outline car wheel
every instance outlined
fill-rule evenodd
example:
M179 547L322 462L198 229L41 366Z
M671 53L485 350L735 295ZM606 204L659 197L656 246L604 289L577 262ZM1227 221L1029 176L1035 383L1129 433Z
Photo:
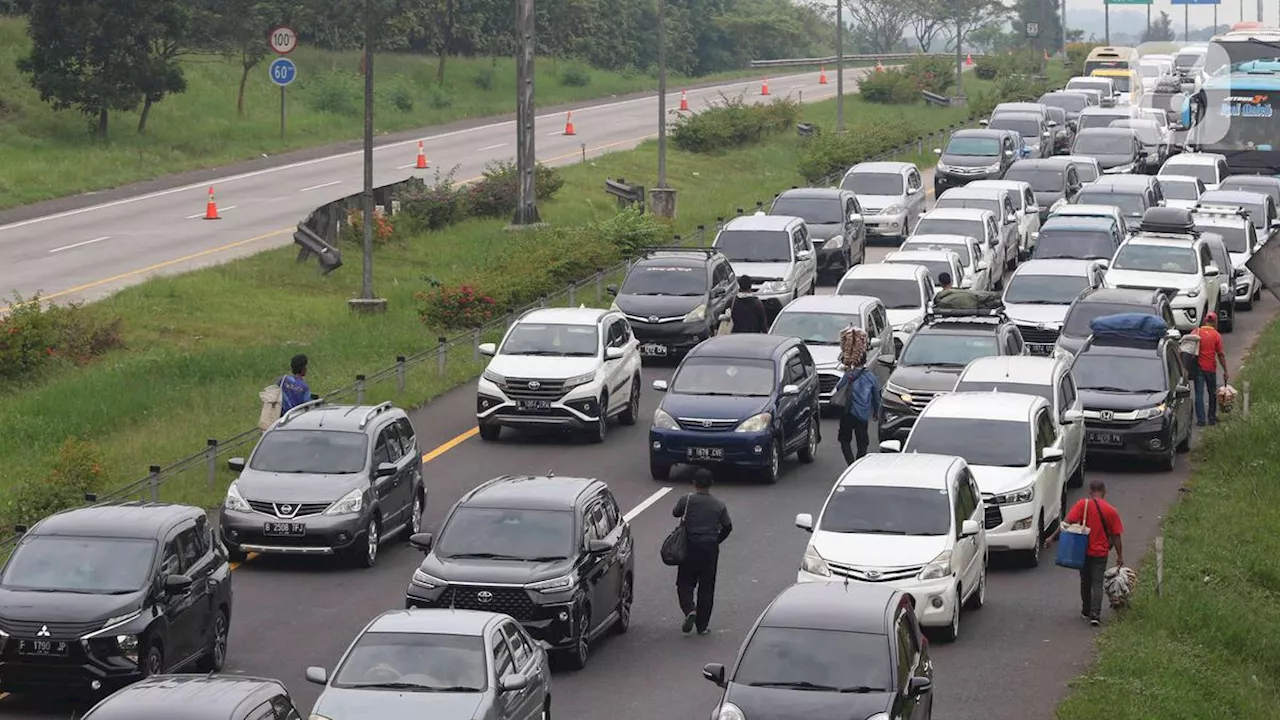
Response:
M1258 287L1253 293L1250 300L1250 308L1252 307L1252 303L1261 299L1261 287Z
M1221 332L1225 334L1232 333L1234 330L1234 323L1235 307L1233 303L1232 308L1224 312L1220 316L1220 321L1219 325Z
M960 636L960 623L962 611L960 600L962 596L961 589L958 585L956 589L957 597L954 607L953 617L950 624L942 630L942 639L946 642L957 642Z
M495 442L499 440L501 435L502 427L496 424L486 424L482 423L478 425L479 435L483 441Z
M1041 557L1041 550L1045 534L1044 527L1043 509L1038 516L1036 524L1035 541L1031 550L1024 551L1023 557L1024 565L1030 568L1034 568L1039 566Z
M1169 449L1157 459L1158 467L1163 471L1174 471L1176 463L1176 456L1174 446L1174 437L1171 436L1167 444Z
M651 459L650 462L650 469L653 480L660 481L665 481L669 479L672 467L668 465L658 463Z
M783 449L780 441L775 439L772 444L768 464L762 473L762 477L765 483L769 484L773 484L777 483L780 472L780 466L783 453Z
M624 634L628 631L631 620L633 597L633 581L630 575L624 577L618 601L617 612L617 617L614 628L618 634Z
M162 646L157 642L154 641L148 644L145 654L142 658L141 667L142 673L144 677L151 677L157 675L163 674L165 670L165 660Z
M975 610L982 608L985 604L985 596L987 584L987 564L984 558L984 564L979 579L979 584L977 589L969 599L965 606L966 609Z
M420 532L422 525L422 516L424 508L424 501L422 492L416 492L412 506L410 518L403 532L403 538L407 541L411 536Z
M635 425L638 420L640 409L640 390L641 378L637 374L632 380L629 400L628 404L619 418L622 425Z
M589 441L594 444L598 444L603 443L607 434L608 424L608 414L607 410L609 401L608 394L604 392L599 400L599 408L598 419L593 425L589 432Z
M197 669L203 672L219 672L224 668L227 646L227 639L229 632L229 624L226 610L219 609L215 616L209 650L197 663Z
M798 458L801 462L806 464L813 463L816 459L816 454L819 441L818 432L818 413L816 410L810 424L807 433L806 445L798 451Z
M550 697L545 702L542 709L541 716L541 720L550 720L551 716L551 712Z
M587 664L589 652L589 641L591 617L589 605L583 605L581 612L581 619L578 633L574 639L574 646L565 652L564 658L569 670L583 670Z
M379 518L375 515L371 519L366 530L366 542L361 546L355 547L355 559L359 567L368 568L374 567L378 556L381 525Z

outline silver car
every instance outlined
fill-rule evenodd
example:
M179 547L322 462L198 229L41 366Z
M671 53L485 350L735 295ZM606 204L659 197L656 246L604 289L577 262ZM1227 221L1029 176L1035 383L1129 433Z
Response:
M551 717L551 679L547 653L515 620L504 614L478 611L442 609L389 610L371 621L359 634L340 659L331 677L325 667L307 667L306 680L325 686L311 713L312 720L363 718L432 718L442 720L544 720Z
M911 162L863 162L850 168L840 183L840 188L854 192L862 206L867 235L902 239L908 237L920 216L926 211L926 195L919 169Z

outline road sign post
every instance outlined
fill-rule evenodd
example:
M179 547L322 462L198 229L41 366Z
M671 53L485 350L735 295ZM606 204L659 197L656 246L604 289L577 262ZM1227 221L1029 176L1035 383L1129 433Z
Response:
M298 46L298 38L296 33L292 28L285 26L277 26L270 29L268 36L269 43L273 51L280 55L286 55L292 52Z
M289 58L281 57L271 63L269 70L271 80L280 87L280 128L282 142L285 138L287 117L287 86L295 81L297 74L296 65Z
M1220 3L1220 0L1171 0L1171 5L1180 5L1184 6L1184 41L1189 41L1189 6L1194 5L1210 5L1214 6L1214 25L1216 28L1217 22L1217 7Z
M1154 0L1104 0L1105 3L1104 8L1105 13L1104 17L1105 27L1105 43L1110 46L1110 31L1109 14L1111 5L1145 5L1150 6ZM1175 0L1173 4L1177 4Z

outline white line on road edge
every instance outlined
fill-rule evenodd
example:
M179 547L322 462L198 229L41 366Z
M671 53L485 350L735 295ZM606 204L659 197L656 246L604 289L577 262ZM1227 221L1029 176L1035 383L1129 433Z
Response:
M52 249L47 252L50 254L57 253L63 251L88 245L110 239L110 235L101 237L64 246Z
M500 148L504 147L509 143L500 143L498 144L490 145L485 147L479 148L476 152L481 152Z
M298 190L298 192L306 192L314 190L333 186L342 183L341 179L309 187Z
M219 208L219 212L224 212L236 209L239 206L235 205L225 206L226 207ZM205 212L199 213L187 216L186 220L187 219L196 219L205 217Z
M654 493L623 516L625 521L629 522L650 507L664 496L671 492L672 487L664 487Z

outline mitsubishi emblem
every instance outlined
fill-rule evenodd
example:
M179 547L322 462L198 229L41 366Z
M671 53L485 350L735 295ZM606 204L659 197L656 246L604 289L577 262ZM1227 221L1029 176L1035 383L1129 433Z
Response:
M1114 418L1114 412L1110 410L1102 410L1099 414L1101 420L1105 422L1111 422Z
M528 383L528 388L531 390L538 390L540 387L540 382L535 380Z
M50 637L50 632L47 625L42 625L42 626L39 632L36 633L37 637Z
M659 319L657 316L649 316L648 321L651 323L657 323Z
M476 596L478 601L483 604L487 604L493 601L493 594L488 591L479 591Z

